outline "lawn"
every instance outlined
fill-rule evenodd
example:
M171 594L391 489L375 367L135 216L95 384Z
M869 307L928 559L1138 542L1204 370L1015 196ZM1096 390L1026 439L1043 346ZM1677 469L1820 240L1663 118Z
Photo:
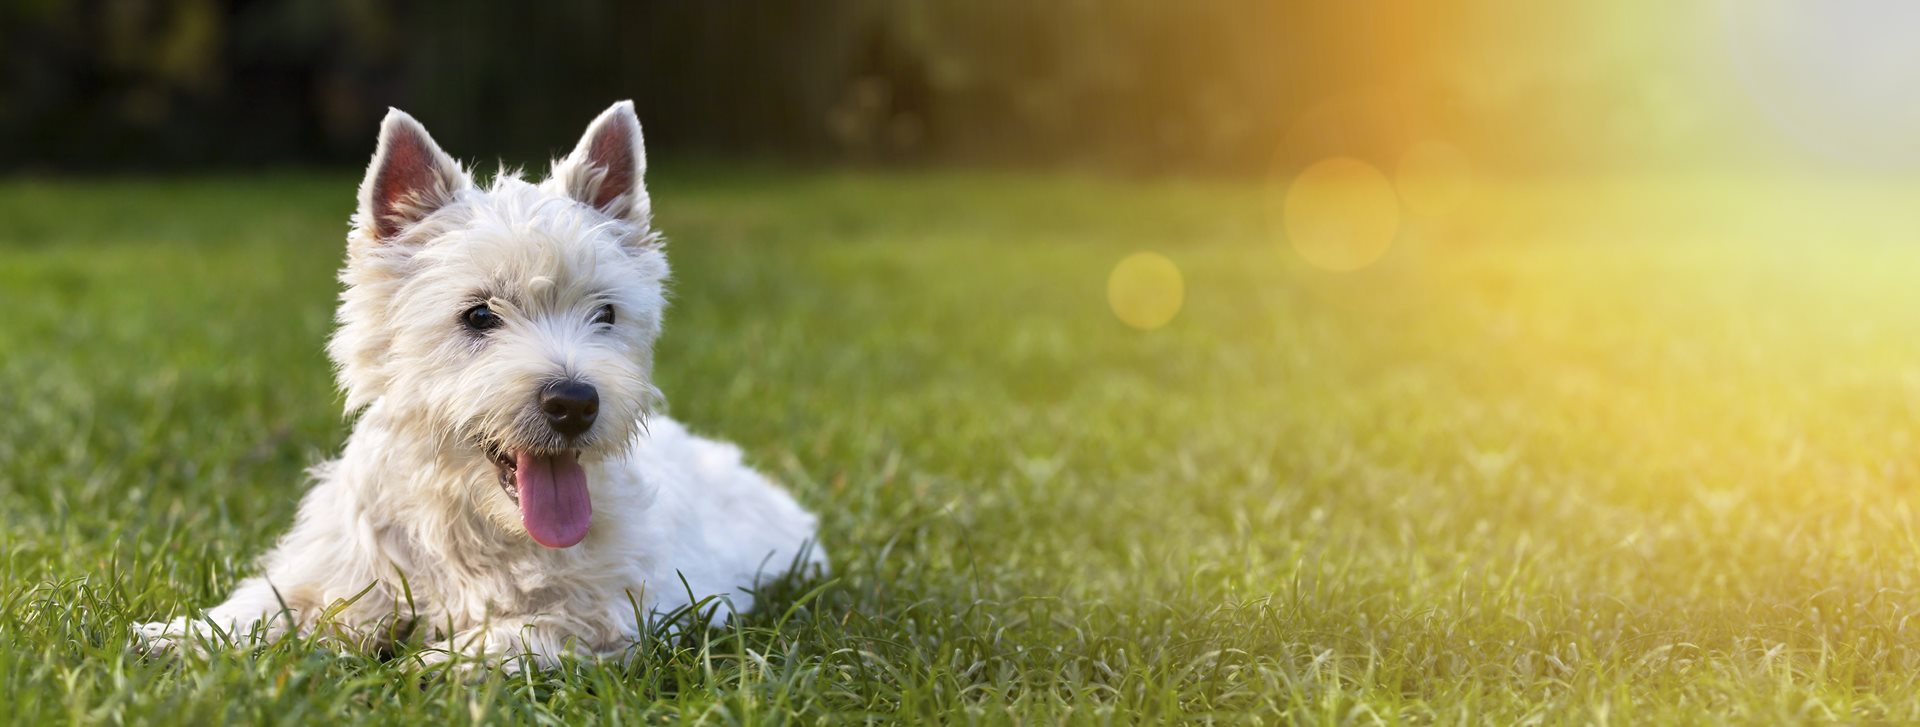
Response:
M215 604L291 519L306 467L336 449L347 429L322 351L355 179L342 175L0 183L0 706L18 723L373 723L946 720L1495 723L1920 719L1920 437L1920 228L1909 187L1716 180L1487 182L1452 216L1407 219L1387 257L1355 273L1317 271L1271 234L1271 194L1254 182L1107 181L1072 175L819 173L668 165L653 182L678 281L657 368L673 413L699 431L732 439L820 514L835 577L781 593L730 628L646 643L629 665L578 663L556 673L446 680L395 654L344 653L296 640L206 660L145 661L131 653L128 625ZM1108 306L1108 272L1142 249L1167 256L1184 277L1184 307L1158 330L1124 326Z

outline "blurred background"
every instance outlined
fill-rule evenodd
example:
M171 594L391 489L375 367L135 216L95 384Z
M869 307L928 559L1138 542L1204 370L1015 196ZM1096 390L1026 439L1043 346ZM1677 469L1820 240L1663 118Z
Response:
M1505 175L1799 168L1807 164L1877 169L1920 161L1920 66L1911 37L1920 9L1877 0L1560 4L1475 0L1451 3L1104 0L815 0L808 2L637 2L495 3L347 0L6 0L0 13L0 169L39 172L363 164L384 108L398 105L423 120L456 156L536 162L563 150L585 121L615 98L635 98L656 155L774 157L808 163L1070 165L1128 174L1267 174L1341 154L1392 172L1409 150L1427 142L1427 161Z
M1361 719L1348 690L1391 722L1768 722L1920 720L1920 516L1920 151L1920 3L1880 0L1654 2L1157 0L698 0L539 3L343 0L0 0L0 581L0 675L50 694L20 722L142 720L79 710L104 699L189 723L234 722L230 695L360 688L359 673L304 680L245 666L179 700L74 651L138 621L217 600L291 516L304 471L346 436L324 352L353 192L388 106L406 109L484 180L499 161L542 172L609 103L631 97L646 128L650 186L678 281L657 375L677 418L730 440L817 511L843 587L828 593L816 634L753 648L822 681L823 704L869 719L920 704L971 710L983 686L1024 705L1060 699L1225 716L1285 693L1343 723ZM398 680L393 696L340 692L341 710L435 699ZM698 702L714 682L692 679L671 693ZM1245 721L1303 722L1300 710Z

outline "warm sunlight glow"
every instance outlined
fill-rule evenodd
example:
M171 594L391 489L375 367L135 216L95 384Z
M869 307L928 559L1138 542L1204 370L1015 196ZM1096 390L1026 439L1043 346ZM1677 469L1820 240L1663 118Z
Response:
M1920 42L1915 42L1914 28L1920 27L1920 4L1890 0L1745 0L1725 5L1727 44L1743 85L1771 121L1799 143L1829 158L1875 167L1920 167Z
M1184 302L1184 281L1180 270L1170 259L1156 253L1138 252L1125 257L1113 269L1108 280L1108 301L1113 312L1126 325L1142 330L1152 330L1164 326L1178 314Z
M1299 175L1287 191L1283 213L1285 236L1296 251L1310 264L1327 270L1345 272L1363 268L1384 257L1399 229L1400 206L1394 190L1385 175L1371 165L1353 158L1337 157L1314 164Z
M1396 171L1395 181L1401 200L1410 214L1426 217L1440 217L1454 210L1470 195L1472 187L1471 165L1465 154L1455 146L1439 141L1426 141L1414 145L1402 156Z

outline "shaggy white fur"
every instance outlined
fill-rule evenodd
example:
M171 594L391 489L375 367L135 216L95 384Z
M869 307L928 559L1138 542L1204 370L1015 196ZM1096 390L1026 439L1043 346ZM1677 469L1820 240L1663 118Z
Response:
M661 397L651 383L653 345L660 332L668 265L651 221L641 129L629 101L599 115L575 149L537 186L506 173L483 189L407 114L393 109L384 122L350 234L336 331L329 346L355 427L340 458L317 466L293 527L263 560L263 571L202 617L138 625L135 631L149 650L256 642L297 628L377 647L405 628L428 629L432 661L464 654L481 663L551 667L560 656L614 654L639 639L658 617L710 596L723 596L738 612L751 608L755 585L795 568L825 570L825 552L812 545L816 520L780 488L742 463L738 448L692 435L680 424L654 411Z

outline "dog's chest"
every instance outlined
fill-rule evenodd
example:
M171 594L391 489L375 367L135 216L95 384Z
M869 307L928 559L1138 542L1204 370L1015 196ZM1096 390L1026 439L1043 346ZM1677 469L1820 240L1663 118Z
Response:
M457 554L444 560L449 566L435 574L428 594L434 610L457 620L485 621L489 619L563 613L577 613L583 605L608 603L610 591L619 591L617 579L608 579L609 573L574 553L518 553L499 551Z

